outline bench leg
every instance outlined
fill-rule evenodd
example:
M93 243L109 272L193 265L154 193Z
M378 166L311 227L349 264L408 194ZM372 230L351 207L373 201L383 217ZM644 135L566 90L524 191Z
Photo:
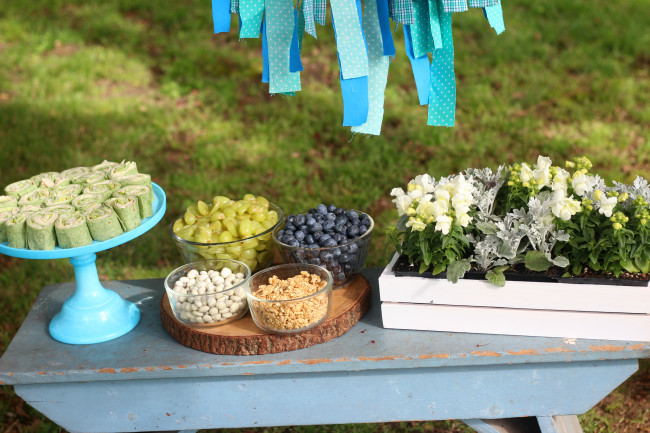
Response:
M498 419L467 419L461 420L467 425L478 433L584 433L580 425L577 416L573 415L565 416L548 416Z

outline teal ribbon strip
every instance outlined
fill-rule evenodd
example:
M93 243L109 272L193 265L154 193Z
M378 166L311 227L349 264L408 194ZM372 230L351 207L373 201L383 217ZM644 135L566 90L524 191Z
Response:
M300 54L302 51L302 47L303 37L306 30L306 24L304 8L305 4L305 0L300 2L298 9L297 31L298 35L298 47Z
M230 10L230 0L212 0L212 9L214 28L214 33L230 32L231 17Z
M268 46L268 41L266 27L266 19L264 19L262 25L262 54L263 60L262 83L269 83L269 69Z
M240 0L240 17L242 22L242 26L240 32L240 38L258 38L260 34L260 30L262 23L265 7L264 0Z
M269 64L269 93L288 93L301 90L300 76L299 72L290 72L290 56L291 46L295 29L295 22L293 2L288 2L284 0L265 0L266 18L266 24Z
M341 63L340 53L338 56L340 71L340 80L343 102L343 126L360 126L367 122L369 109L368 94L368 76L363 76L351 78L344 78ZM332 22L337 43L339 39L336 22L332 13ZM357 0L358 22L362 21L360 0Z
M484 13L490 25L495 31L497 35L502 33L505 31L505 27L502 6L499 0L495 5L484 8Z
M363 19L363 24L364 34L367 45L369 64L368 89L368 102L369 106L367 120L363 125L351 127L352 132L379 135L381 131L381 127L384 113L384 97L390 60L388 55L385 55L385 45L383 42L384 34L381 25L378 8L378 2L366 0L364 8ZM386 15L388 13L386 4ZM392 34L390 36L392 45Z
M383 49L383 55L394 57L396 53L392 33L390 30L388 4L388 0L376 0L376 3L378 19L381 32L381 37ZM363 28L366 28L365 23Z
M369 71L368 66L368 57L361 27L360 11L357 2L349 0L330 0L332 16L332 20L336 22L336 29L338 36L336 40L337 49L342 75L344 79L355 78L364 76L368 76Z
M413 0L414 23L411 27L411 35L414 54L416 58L421 57L434 50L434 45L430 24L429 5L428 0Z
M290 49L290 54L289 67L290 72L299 72L304 70L303 66L301 62L300 53L300 44L298 34L298 29L299 25L298 20L298 10L294 8L294 29L291 42Z
M409 25L403 25L404 32L405 46L407 55L410 61L416 85L420 105L428 105L429 101L431 73L431 68L429 59L427 55L416 58L413 51L412 42L411 29Z
M439 49L443 48L442 39L442 34L439 15L438 11L437 0L428 0L429 9L429 13L430 29L433 41L434 49Z
M452 14L444 12L442 2L442 0L438 0L437 8L440 19L440 24L442 35L442 48L434 51L432 56L431 73L431 83L427 125L454 127L455 121L456 93L456 87L454 71L454 52L452 32Z

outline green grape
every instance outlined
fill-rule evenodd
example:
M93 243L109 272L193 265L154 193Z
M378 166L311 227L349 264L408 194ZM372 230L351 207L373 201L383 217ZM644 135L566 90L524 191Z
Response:
M191 225L195 223L196 221L196 215L188 210L188 211L185 212L184 217L184 222L189 225Z
M261 205L267 209L269 208L269 202L265 197L261 196L257 196L256 199L257 203Z
M227 242L231 242L233 241L233 237L231 233L228 231L223 231L219 236L219 242L223 243Z
M262 251L264 252L259 252L257 256L257 262L263 264L267 263L270 259L271 258L271 254L267 251Z
M274 210L270 210L269 212L268 210L267 220L271 220L273 225L274 225L278 222L279 218L279 217L276 211Z
M251 203L244 200L240 200L242 201L237 202L237 211L236 211L238 215L242 215L245 214L250 207Z
M236 210L235 206L230 206L223 209L223 214L224 212L225 217L233 218L236 214Z
M234 219L232 218L227 218L223 220L223 224L226 230L231 234L233 238L238 238L239 234L237 229L237 225Z
M225 217L224 213L220 211L216 211L218 212L212 213L210 217L211 221L223 220Z
M254 202L256 201L256 197L252 194L248 193L242 197L243 200L252 201L250 202Z
M211 243L211 239L212 239L211 235L200 234L199 232L199 234L195 234L194 238L194 242L201 243Z
M201 216L196 218L196 223L201 224L210 225L208 224L212 221L211 220L209 216Z
M257 251L264 251L267 249L268 243L269 242L260 242L254 249Z
M199 237L206 238L210 239L212 235L212 231L210 230L209 226L205 225L200 225L196 227L194 234L195 237Z
M254 228L253 224L251 220L250 220L245 219L240 221L239 228L239 233L242 238L247 238L252 236L253 234Z
M257 268L258 262L256 259L241 259L240 261L245 264L253 271Z
M215 196L213 199L213 205L217 207L218 208L222 208L224 204L231 202L231 199L227 197L223 196Z
M215 220L211 222L209 226L212 231L220 233L222 229L222 222L219 220Z
M173 232L177 234L178 234L178 231L185 226L185 224L182 219L178 218L174 223L172 227Z
M226 253L220 253L215 255L217 259L222 259L233 260L234 258L230 255Z
M243 249L240 254L240 259L253 259L257 257L258 253L255 249Z
M266 231L268 229L264 227L262 223L254 220L252 221L253 227L253 231L254 235L258 235Z
M231 255L236 256L240 255L243 250L241 244L234 244L227 247L226 248L226 252Z
M242 242L242 247L245 249L252 249L256 248L259 244L258 240L256 239L249 239Z
M204 216L209 214L210 210L209 206L204 202L200 200L197 203L197 209L199 214Z
M196 216L200 215L199 214L198 208L196 204L191 204L186 210L186 211L191 213L195 215Z
M186 225L178 231L177 235L182 239L191 240L194 232L194 226L190 225Z

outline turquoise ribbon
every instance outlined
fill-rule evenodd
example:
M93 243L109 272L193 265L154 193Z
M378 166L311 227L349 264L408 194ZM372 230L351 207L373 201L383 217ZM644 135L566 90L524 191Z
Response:
M437 2L439 0L428 0L429 12L430 29L432 37L434 49L439 49L443 48L442 37L442 32L441 28Z
M484 13L491 27L495 30L498 35L505 31L505 27L502 6L499 0L498 3L492 6L486 7L484 9Z
M262 83L269 83L269 70L268 47L268 42L266 28L266 19L264 19L262 25L262 52L263 62Z
M214 28L214 33L230 32L231 17L230 10L230 0L212 0L212 9Z
M299 24L298 19L298 10L294 8L294 29L291 42L290 49L290 54L289 67L290 72L299 72L304 70L303 66L301 62L300 53L301 45L299 40L298 31Z
M343 126L360 126L367 122L369 109L368 94L368 75L350 78L344 78L340 52L337 52L338 56L340 71L340 80L343 102ZM339 38L333 10L332 13L332 22L338 47L339 44ZM362 21L360 0L357 0L356 5L359 23Z
M300 76L299 72L291 72L290 67L290 56L292 42L295 31L295 17L294 13L293 2L288 2L284 0L265 0L267 41L269 65L269 93L289 93L301 90Z
M342 74L345 79L365 76L369 75L367 50L363 35L361 19L360 1L344 0L330 0L332 18L333 22L336 21L336 26L339 36L336 40L337 52Z
M383 56L389 56L394 57L396 53L392 33L390 30L388 4L388 0L376 0L377 16L381 33L382 49ZM365 23L363 28L366 28Z
M260 33L265 7L264 0L240 0L240 17L242 21L242 26L240 32L240 38L258 38Z
M431 71L431 84L429 100L428 119L427 124L438 126L454 126L455 122L456 92L456 87L454 71L454 52L452 32L452 14L443 11L442 0L438 0L438 12L442 37L442 48L434 51L432 56Z
M382 31L378 13L378 2L369 1L367 0L364 7L363 20L364 36L366 41L369 61L368 92L368 100L369 106L367 120L363 125L351 127L352 132L379 135L381 131L381 127L384 113L384 96L390 60L389 55L384 55L385 45L383 42L384 37ZM390 35L391 39L392 44L392 35Z
M426 105L429 103L431 66L428 56L415 57L412 45L411 27L408 25L403 25L406 52L411 64L414 77L420 105Z
M414 23L411 26L411 33L413 50L416 58L426 55L434 50L434 44L432 36L430 21L429 6L428 0L413 0Z

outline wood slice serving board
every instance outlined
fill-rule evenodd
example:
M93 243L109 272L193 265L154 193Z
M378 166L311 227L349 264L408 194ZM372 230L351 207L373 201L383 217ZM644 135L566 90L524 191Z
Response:
M190 326L181 322L174 317L166 293L161 300L161 319L163 326L174 339L185 346L208 353L227 355L258 355L275 353L300 349L325 342L342 335L358 322L370 306L371 289L367 280L360 273L347 286L333 291L332 298L332 309L327 319L315 327L296 334L273 334L265 332L256 326L249 311L240 319L223 325L210 328Z

